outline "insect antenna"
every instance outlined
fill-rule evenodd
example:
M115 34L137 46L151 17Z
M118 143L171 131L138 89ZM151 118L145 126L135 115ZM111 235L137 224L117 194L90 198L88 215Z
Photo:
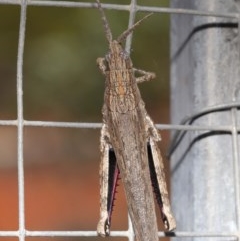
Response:
M103 24L106 36L107 39L109 43L112 42L112 34L110 29L109 24L107 20L106 16L99 0L96 0L98 7L99 11L100 11Z
M147 15L138 21L131 27L123 32L117 39L118 44L119 43L122 43L127 37L130 33L132 33L137 26L141 24L142 20L143 21L152 15L154 13L151 13Z

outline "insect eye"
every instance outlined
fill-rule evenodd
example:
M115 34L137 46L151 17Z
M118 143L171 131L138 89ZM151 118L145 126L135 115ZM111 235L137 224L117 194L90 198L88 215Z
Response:
M123 52L120 52L120 57L122 57L124 59L128 59L129 58L129 54L125 51L121 51Z
M107 53L105 57L105 58L108 62L111 58L111 54L109 53Z

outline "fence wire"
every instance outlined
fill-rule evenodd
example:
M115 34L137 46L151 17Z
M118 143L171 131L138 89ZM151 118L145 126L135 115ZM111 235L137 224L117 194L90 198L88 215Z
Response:
M85 129L88 128L92 129L101 127L101 123L65 122L37 121L32 121L24 120L23 109L24 111L23 100L23 63L26 23L27 21L26 14L28 6L39 6L69 8L96 8L96 3L62 1L16 0L0 0L0 4L11 5L21 5L17 63L17 120L0 120L0 126L16 126L18 131L17 136L18 177L19 216L19 229L16 231L0 231L0 237L18 237L20 241L25 241L25 237L97 237L96 230L88 231L30 231L25 228L24 183L24 170L23 147L24 142L23 133L23 127L28 126L43 127L81 128ZM237 125L237 111L240 107L240 103L235 102L227 104L219 106L213 106L184 119L179 125L161 124L156 125L158 129L165 130L173 130L177 131L170 148L169 156L173 152L183 137L186 131L225 131L231 133L233 142L233 148L235 168L236 172L235 179L236 190L239 190L238 159L238 144L237 137L240 129ZM157 7L142 6L138 5L136 0L131 0L130 5L108 4L102 4L103 8L129 12L129 25L132 25L135 19L135 13L140 11L170 14L181 14L196 15L204 17L217 17L235 19L238 24L240 15L236 13L199 11L188 9L180 9ZM222 110L227 110L231 112L233 123L231 126L213 126L193 125L194 120L203 115ZM159 232L159 237L209 237L218 238L223 237L240 239L240 234L237 232L191 232L178 231L171 233ZM125 231L111 231L111 237L126 237L131 241L135 240L130 219L128 217L129 228ZM237 213L239 219L240 215L239 199L240 200L238 191L236 194ZM129 50L131 45L131 36L127 38L126 49Z

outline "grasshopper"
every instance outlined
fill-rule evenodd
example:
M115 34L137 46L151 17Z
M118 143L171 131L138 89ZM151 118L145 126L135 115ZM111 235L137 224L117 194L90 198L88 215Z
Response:
M155 78L155 74L134 68L128 53L122 48L121 44L126 38L144 19L148 18L151 14L147 15L121 34L116 40L113 40L111 31L106 17L99 0L96 0L100 12L109 46L109 51L105 58L98 58L97 63L100 70L106 79L105 85L104 104L102 109L103 119L103 125L101 130L100 145L101 154L100 173L100 193L101 197L100 202L100 219L97 226L97 231L100 236L109 236L114 198L119 172L123 183L127 201L128 209L132 222L135 235L138 241L158 241L158 231L153 194L152 189L156 195L156 199L161 211L161 216L166 230L170 231L176 228L176 223L171 210L167 189L162 158L157 143L161 138L151 119L145 109L145 105L141 97L137 84ZM141 77L135 77L136 72Z

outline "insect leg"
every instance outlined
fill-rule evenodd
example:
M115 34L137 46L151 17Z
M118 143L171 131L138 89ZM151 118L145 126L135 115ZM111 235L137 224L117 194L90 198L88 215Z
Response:
M100 58L102 57L98 58L97 59L96 61L99 68L103 75L104 74L105 76L106 68L106 62L105 58Z
M149 116L147 116L147 122L149 133L149 141L147 149L148 149L148 155L150 171L151 179L156 197L158 205L159 205L161 212L162 219L165 227L168 231L171 231L176 228L176 222L174 217L172 213L167 188L165 175L164 170L164 166L161 154L156 142L160 140L160 136L156 128L151 120Z
M155 73L151 72L147 72L143 70L137 69L134 68L134 72L138 74L143 75L141 76L136 78L137 83L140 83L145 81L149 81L155 78L156 77Z
M100 193L100 219L97 226L97 232L101 237L109 236L110 232L111 219L112 209L113 211L114 196L117 185L117 183L119 172L116 161L116 157L114 152L107 140L109 135L106 124L104 124L102 128L101 135L101 149L102 155L100 167L100 186L101 184Z

